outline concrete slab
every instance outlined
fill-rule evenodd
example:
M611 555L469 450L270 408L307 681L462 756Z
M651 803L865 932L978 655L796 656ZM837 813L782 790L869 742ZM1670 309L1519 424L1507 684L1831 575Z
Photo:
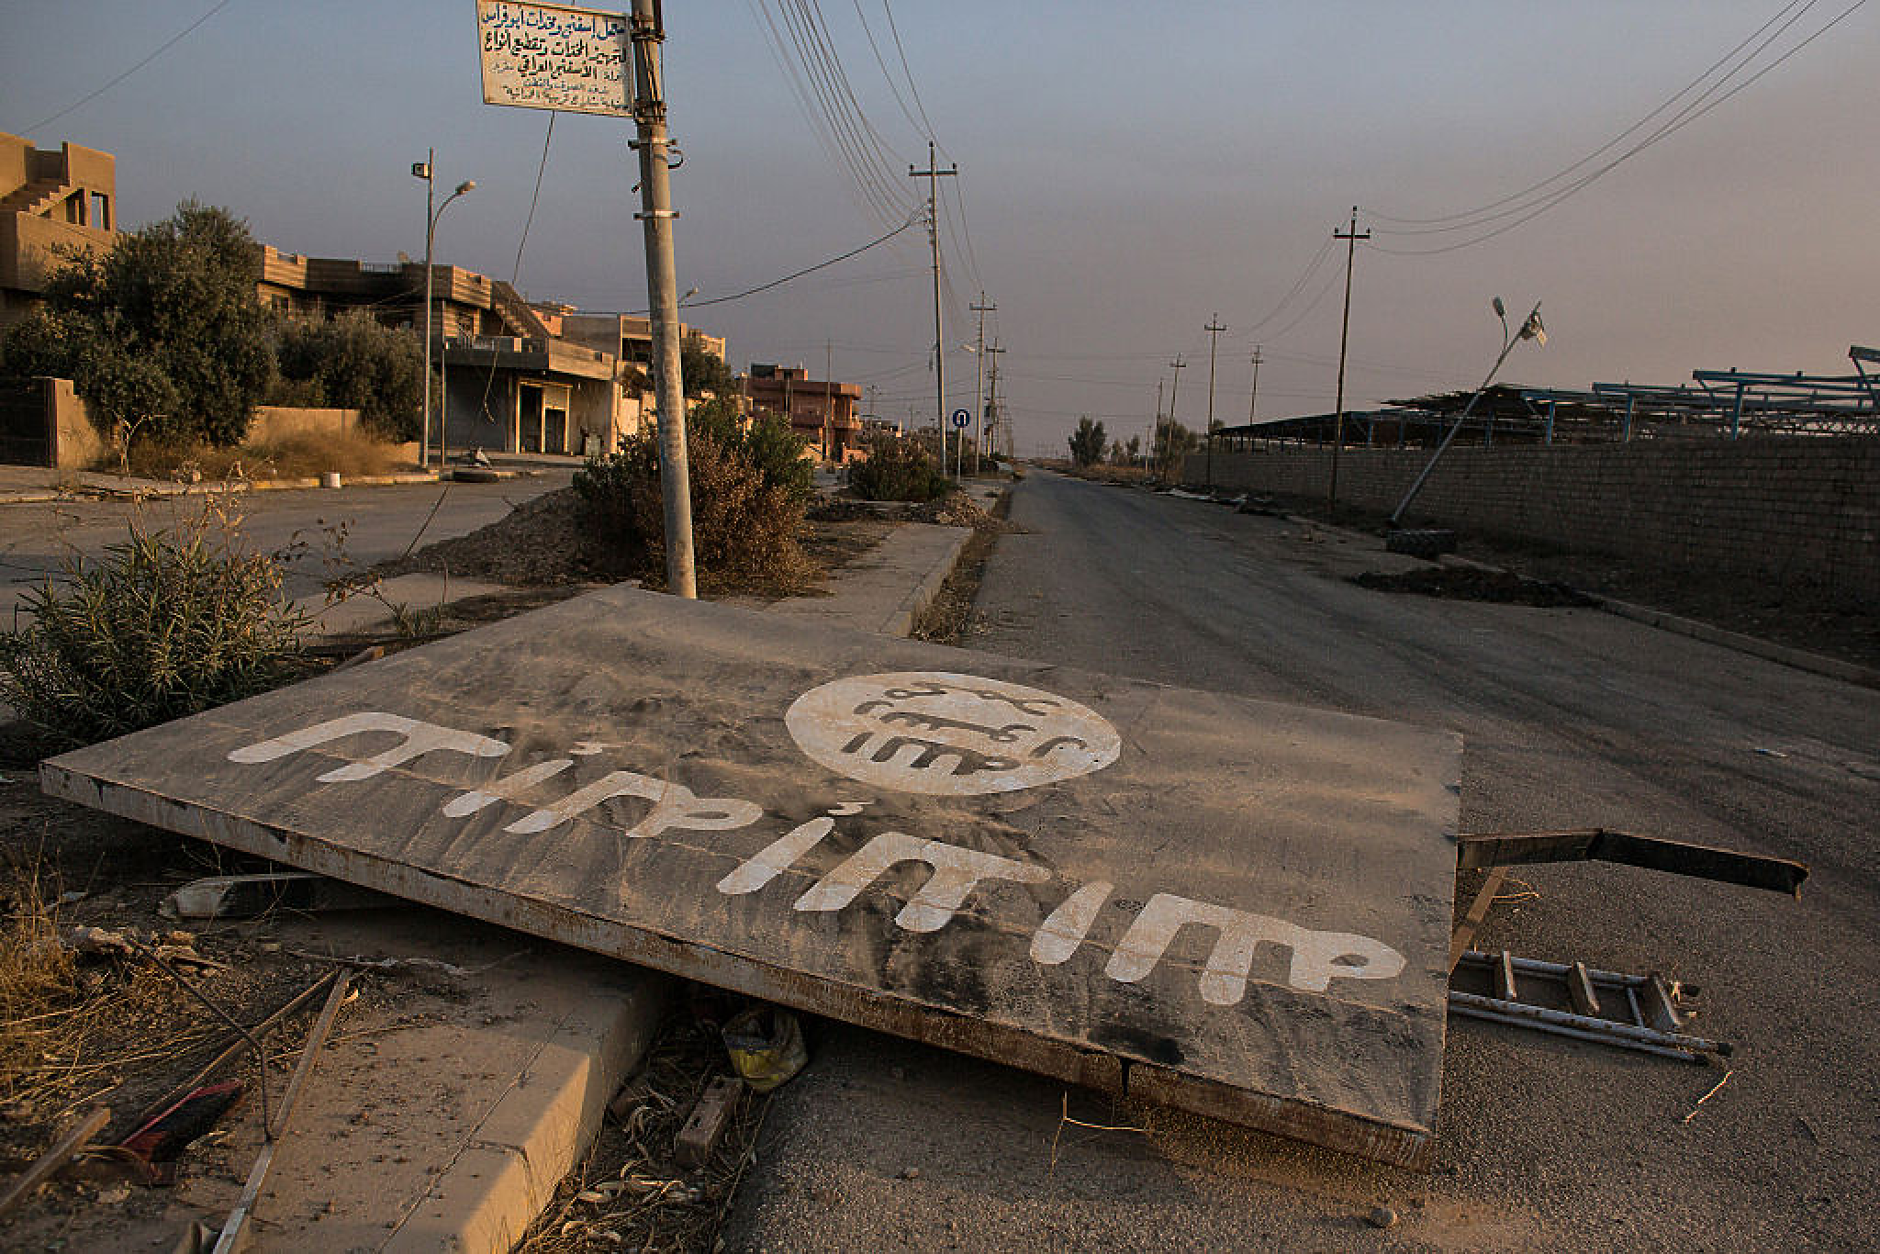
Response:
M280 919L273 937L297 950L366 959L413 959L464 968L460 977L434 967L389 977L386 993L349 1012L301 1099L254 1212L252 1248L258 1251L504 1251L513 1247L591 1142L621 1076L650 1042L672 983L667 977L508 931L416 908Z
M41 779L53 794L540 936L1097 1088L1140 1096L1408 1166L1427 1162L1440 1087L1460 744L1454 737L1376 721L1069 671L620 588L593 594L374 663L46 762Z

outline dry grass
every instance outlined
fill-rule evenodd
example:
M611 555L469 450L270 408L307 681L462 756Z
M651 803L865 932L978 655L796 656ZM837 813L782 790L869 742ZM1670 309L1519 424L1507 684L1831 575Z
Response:
M0 922L0 1103L11 1105L20 1098L28 1074L43 1058L47 1033L82 1004L79 980L72 955L60 942L56 904L48 904L41 881L40 866L36 860L9 868L5 880L5 917Z
M729 1065L716 1027L682 1015L669 1022L633 1083L644 1096L623 1121L609 1117L588 1159L560 1184L555 1198L517 1249L519 1254L564 1254L624 1250L686 1251L707 1254L713 1250L738 1183L752 1161L769 1096L748 1093L711 1160L698 1170L684 1171L671 1162L672 1141L712 1077L728 1073Z
M134 444L129 457L129 471L135 477L161 479L180 478L206 481L313 477L332 470L344 476L379 475L406 468L398 447L356 430L335 434L294 433L276 439L246 443L235 447L147 442ZM115 470L123 469L113 455L100 469Z

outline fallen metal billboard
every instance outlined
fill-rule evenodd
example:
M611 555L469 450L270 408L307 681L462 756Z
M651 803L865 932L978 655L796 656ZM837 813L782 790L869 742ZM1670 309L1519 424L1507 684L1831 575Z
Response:
M1456 851L1458 739L1392 723L1185 690L809 624L619 587L45 762L41 781L55 795L399 896L807 1010L1056 1076L1401 1164L1427 1163L1440 1086Z

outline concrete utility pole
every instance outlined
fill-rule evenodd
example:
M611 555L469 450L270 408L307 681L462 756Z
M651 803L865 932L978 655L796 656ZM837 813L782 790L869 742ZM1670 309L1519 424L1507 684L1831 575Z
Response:
M834 433L834 398L833 351L832 341L826 339L825 390L826 402L822 441L824 448L824 459L828 459L833 445Z
M1255 422L1255 418L1257 398L1257 388L1259 368L1262 361L1262 354L1261 347L1256 345L1251 361L1253 371L1249 410L1249 427Z
M978 325L976 339L976 401L974 415L980 434L975 446L975 475L980 474L981 451L987 436L985 393L985 356L986 348L984 335L985 313L996 311L997 305L985 303L985 294L982 289L978 302L969 307L978 314Z
M1153 462L1155 441L1159 434L1163 414L1162 405L1163 399L1164 379L1158 376L1157 396L1148 445L1144 450L1143 465L1145 469L1149 469Z
M1212 490L1212 453L1215 427L1214 410L1216 370L1216 351L1219 334L1229 328L1218 323L1218 311L1204 328L1210 335L1210 366L1206 437L1207 444L1206 469L1207 486Z
M1169 364L1170 368L1177 372L1173 377L1173 381L1170 392L1170 399L1168 417L1171 450L1175 438L1173 433L1177 422L1177 399L1179 387L1180 370L1186 368L1187 364L1179 354L1177 358Z
M1368 229L1360 234L1356 227L1357 206L1353 206L1351 214L1350 230L1345 233L1334 231L1334 238L1348 242L1347 270L1337 383L1336 411L1332 460L1328 493L1328 504L1335 507L1337 500L1338 473L1343 440L1344 410L1344 390L1355 243L1360 239L1369 240L1372 234Z
M696 599L696 587L672 220L678 216L670 207L668 139L659 46L665 38L658 19L658 0L633 0L631 33L635 66L635 116L643 205L636 217L643 221L660 454L668 591L683 598Z
M917 172L910 164L909 178L928 178L927 221L932 259L935 335L936 413L940 428L942 470L946 460L947 418L944 384L944 339L941 294L941 274L937 230L937 178L943 176L958 177L957 164L944 171L937 167L934 142L929 140L929 169Z
M981 443L989 438L992 427L999 422L997 397L998 379L998 358L1005 350L996 342L984 349L984 353L992 358L989 368L989 391L981 428ZM979 451L976 445L975 459L976 475L979 467Z

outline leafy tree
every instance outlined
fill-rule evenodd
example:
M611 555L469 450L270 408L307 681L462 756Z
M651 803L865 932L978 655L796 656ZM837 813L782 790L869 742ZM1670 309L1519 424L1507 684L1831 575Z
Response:
M1085 416L1080 418L1077 429L1069 438L1069 446L1075 466L1086 467L1100 462L1107 444L1103 424Z
M719 397L732 397L738 390L735 376L723 358L708 348L702 335L695 331L688 334L681 343L681 368L684 394L689 398L695 398L704 393L711 393Z
M1196 433L1177 421L1170 419L1159 426L1156 433L1153 455L1154 468L1158 477L1167 478L1178 472L1182 458L1198 446Z
M72 254L47 281L44 305L7 334L0 355L0 373L15 376L34 373L73 378L79 392L114 422L147 425L147 433L160 438L200 438L219 445L240 442L274 372L265 318L256 294L261 256L244 222L223 209L203 206L192 200L181 204L172 218L119 237L108 254Z
M331 321L283 324L278 331L277 351L280 376L300 398L318 397L306 403L359 409L362 423L392 440L418 440L422 395L423 355L421 342L411 334L384 326L364 310L352 310Z

